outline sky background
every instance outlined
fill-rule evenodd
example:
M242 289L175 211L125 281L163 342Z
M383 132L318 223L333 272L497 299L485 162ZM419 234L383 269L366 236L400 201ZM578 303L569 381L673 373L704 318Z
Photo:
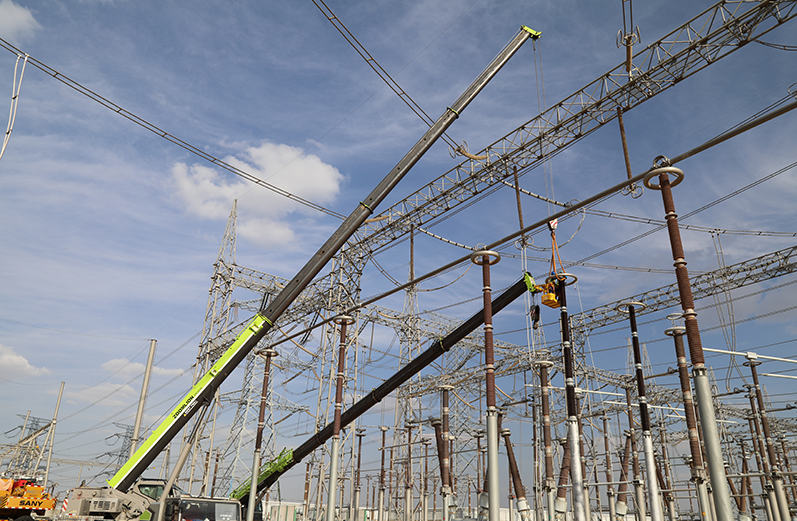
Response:
M139 127L28 64L24 74L13 133L0 163L0 392L5 397L0 416L0 443L14 443L25 414L51 418L60 383L66 382L57 431L55 456L73 460L94 460L119 447L111 421L132 425L149 338L159 342L145 424L151 425L189 389L213 266L233 200L238 199L238 264L289 279L340 224L337 219L294 203L218 168ZM242 2L0 1L0 37L87 88L192 145L299 196L347 216L423 134L426 126L388 89L311 2ZM328 6L413 99L435 119L451 104L517 32L521 23L544 32L536 48L528 42L447 132L475 153L540 113L539 102L551 107L625 59L615 40L623 24L621 2L370 1L330 2ZM659 154L675 157L784 97L797 79L797 54L752 43L624 115L633 173L645 171ZM684 215L797 161L793 112L679 165L687 179L673 191L677 212ZM667 233L659 232L589 261L602 266L572 268L579 278L569 308L574 313L674 282ZM617 124L612 122L520 180L524 189L564 201L583 199L626 178ZM791 358L797 339L793 287L769 288L796 280L789 275L733 292L737 350ZM797 176L791 170L681 223L726 230L797 232ZM518 229L514 193L506 188L432 229L436 234L469 246L491 242ZM564 261L580 260L650 229L651 225L588 215L577 235L559 250ZM710 1L634 2L634 20L646 46L711 5ZM418 307L463 319L480 307L478 301L447 307L480 296L480 275L473 269L447 289L420 294ZM458 164L441 141L418 164L379 208L385 208ZM725 263L732 264L793 245L795 237L722 234ZM595 366L626 373L625 329L617 328L589 340ZM662 314L639 325L642 342L648 341L654 373L674 364ZM691 274L718 269L717 251L708 232L682 232ZM424 235L416 239L416 272L425 273L467 252ZM648 190L640 199L616 196L599 207L603 210L653 219L664 218L659 194ZM729 349L718 325L718 314L707 298L699 317L706 347ZM378 256L379 264L397 281L407 280L409 252L405 243ZM524 308L507 309L505 324L495 324L498 338L523 344ZM4 50L0 54L0 108L9 106L17 55ZM521 260L508 256L494 268L494 289L506 287L520 276ZM787 380L765 380L774 407L789 403L794 385ZM364 297L391 288L391 283L372 266L362 277ZM797 21L766 34L764 41L797 46ZM543 218L554 209L527 197L522 204L526 224ZM61 464L51 478L62 491L74 486L78 468ZM709 357L721 387L742 385L741 379L726 380L728 357ZM548 341L559 335L554 312L543 309ZM463 274L463 268L428 283L426 289L442 286ZM560 244L576 231L577 219L559 227ZM288 421L279 435L288 441L302 426ZM766 364L761 372L790 371L789 364ZM535 276L546 273L546 262L529 264ZM401 295L380 304L401 310ZM612 269L617 266L652 269L648 272ZM539 234L537 244L550 247L546 234ZM224 389L241 385L233 374ZM529 256L548 257L550 252L529 251Z

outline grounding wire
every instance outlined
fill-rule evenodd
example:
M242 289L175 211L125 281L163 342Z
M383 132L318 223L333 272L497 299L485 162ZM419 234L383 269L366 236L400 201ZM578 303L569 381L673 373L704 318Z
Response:
M345 216L263 180L208 153L169 133L107 99L32 57L26 54L27 60L34 66L62 83L132 122L195 155L221 168L286 198L315 210L337 218L343 220ZM24 54L20 50L0 37L0 46L17 55Z

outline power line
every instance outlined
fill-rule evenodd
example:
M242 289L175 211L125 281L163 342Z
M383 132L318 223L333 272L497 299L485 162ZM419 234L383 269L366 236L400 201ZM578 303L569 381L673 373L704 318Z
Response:
M28 57L28 62L37 68L73 89L103 106L164 139L209 162L219 167L243 178L255 184L293 201L318 211L337 218L343 220L345 216L263 180L208 153L169 133L87 88L45 64L26 54L0 37L0 46L18 56L23 54Z

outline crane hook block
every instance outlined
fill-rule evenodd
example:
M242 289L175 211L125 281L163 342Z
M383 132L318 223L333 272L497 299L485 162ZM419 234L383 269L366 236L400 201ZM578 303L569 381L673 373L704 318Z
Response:
M529 33L532 40L536 40L539 39L542 33L540 31L536 31L524 25L520 27L522 28L521 29Z

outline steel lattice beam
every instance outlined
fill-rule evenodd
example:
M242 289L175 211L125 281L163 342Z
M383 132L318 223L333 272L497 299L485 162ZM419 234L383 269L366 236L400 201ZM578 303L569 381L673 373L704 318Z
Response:
M793 246L713 271L691 277L690 282L695 300L713 295L717 293L735 289L797 271L797 246ZM677 283L665 286L579 313L571 315L571 332L580 336L600 327L627 320L627 316L616 311L616 307L621 302L636 301L645 304L647 308L637 312L639 316L675 306L680 303Z
M624 62L478 153L488 159L465 161L367 222L360 230L360 239L350 241L353 249L359 249L363 258L408 233L413 226L421 226L473 199L503 185L503 181L512 176L514 167L521 174L538 166L548 159L615 118L618 106L626 111L640 104L768 32L797 15L797 4L794 0L765 2L754 0L742 0L717 3L637 54L633 60L637 67L629 78Z

